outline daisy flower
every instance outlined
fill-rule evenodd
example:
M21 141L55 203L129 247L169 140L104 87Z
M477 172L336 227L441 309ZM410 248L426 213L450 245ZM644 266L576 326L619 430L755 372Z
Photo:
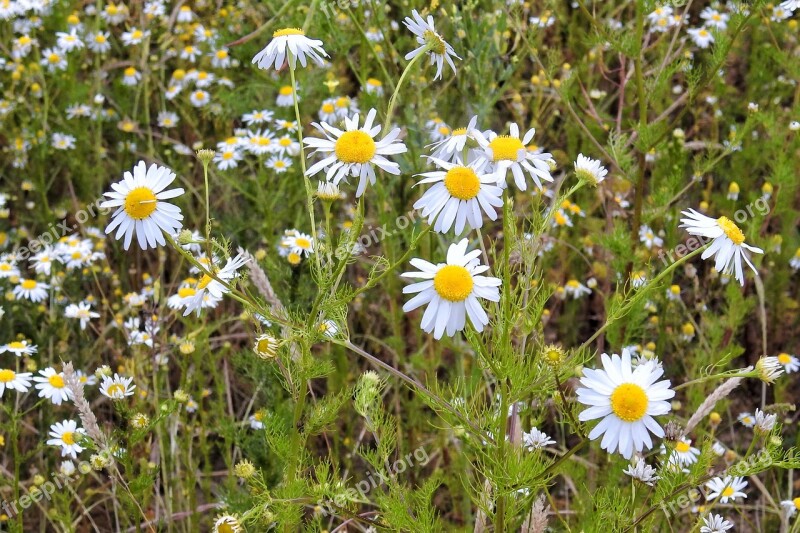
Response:
M39 397L49 399L55 405L60 405L64 401L72 400L73 394L71 390L67 388L64 378L63 373L57 373L53 367L49 367L39 371L40 376L33 377L33 381L36 382L35 388L39 391Z
M255 124L259 124L266 123L272 120L273 116L273 112L268 110L255 110L249 113L245 113L242 117L244 123L249 126Z
M37 352L37 345L30 345L26 339L21 341L13 341L4 345L0 345L0 353L10 352L16 355L16 356L29 355L33 354Z
M292 165L292 161L284 157L278 156L271 156L265 163L265 167L270 169L280 174L286 172Z
M451 244L448 250L446 263L433 264L417 257L409 262L420 271L400 274L404 277L423 280L404 287L403 294L419 293L406 303L403 307L404 312L409 312L427 303L420 327L427 333L433 332L435 339L440 339L445 332L450 336L464 329L466 316L479 333L489 322L488 316L477 299L481 298L495 302L499 301L501 280L494 277L480 275L489 269L489 265L481 265L478 258L482 252L478 249L467 253L468 239L463 239L458 243Z
M109 33L100 31L89 35L87 39L87 46L92 52L99 53L106 53L111 49L111 45L109 41Z
M482 163L475 162L467 166L457 163L449 163L443 160L431 158L433 162L443 170L422 173L423 179L416 184L434 183L412 207L421 211L421 215L428 218L429 225L436 219L434 231L446 234L454 224L455 233L459 235L467 224L472 230L483 226L482 210L492 221L497 219L496 208L502 206L502 189L496 185L496 180L492 175L482 173Z
M768 384L772 384L779 376L783 374L784 369L776 356L766 356L759 359L756 364L755 367L756 372L761 380Z
M64 317L80 320L80 329L85 330L86 326L91 319L101 317L98 313L92 311L90 303L82 302L77 304L71 304L67 306L64 312Z
M738 415L737 420L745 426L749 428L754 426L755 420L752 414L748 412L743 412Z
M143 40L150 35L149 29L144 31L133 27L128 31L122 33L121 38L124 45L129 46L140 44Z
M582 154L579 154L574 164L576 174L579 180L587 182L596 186L604 180L608 172L606 168L602 166L600 161L586 157Z
M780 502L780 504L786 514L786 516L790 518L794 516L800 508L800 497L789 500L784 500Z
M135 385L132 385L133 379L132 377L122 377L115 373L113 377L109 376L104 376L103 380L100 386L100 392L105 396L111 399L118 400L134 394Z
M1 399L6 389L19 391L19 393L23 393L27 392L31 384L31 373L18 373L13 370L0 368L0 397Z
M132 171L125 171L123 181L111 185L113 192L103 193L110 199L100 204L101 208L117 208L105 230L107 235L116 229L115 239L125 236L123 247L127 251L135 232L139 245L143 250L166 244L162 231L166 231L170 235L177 233L182 226L183 215L177 206L163 201L183 194L184 190L180 188L163 190L173 182L176 176L170 169L152 164L148 169L144 161L140 161Z
M681 212L686 218L681 219L681 227L686 228L689 234L706 238L712 239L712 243L702 254L702 260L716 255L715 270L718 272L728 274L734 273L737 280L744 286L744 277L742 269L742 259L758 275L756 268L750 261L748 251L759 254L763 254L763 250L746 244L744 234L734 222L724 216L717 219L710 218L692 209Z
M432 157L450 162L454 162L461 159L468 140L474 139L473 135L477 122L477 116L473 116L466 127L456 128L440 140L433 143L428 147L432 150Z
M703 49L707 48L710 44L714 43L714 38L711 32L704 27L699 28L691 28L686 31L694 43L696 45L700 48Z
M585 295L589 295L592 291L586 286L581 283L575 279L570 279L564 286L565 295L570 296L574 299L578 299Z
M656 474L656 469L646 464L645 460L638 455L634 457L634 462L627 467L623 472L625 474L649 486L653 486L654 484L659 478Z
M510 124L510 135L499 135L490 131L486 136L478 130L474 131L475 138L483 149L482 159L494 165L494 173L499 184L505 185L507 172L511 171L518 188L523 191L527 189L525 174L527 172L539 189L543 189L540 179L550 182L554 181L549 171L555 162L550 154L529 150L525 147L532 141L536 129L530 128L521 139L519 127L515 122Z
M537 450L552 444L556 444L556 442L543 432L534 427L527 433L522 433L523 445L530 451Z
M239 533L243 531L243 529L237 517L229 514L223 514L216 519L213 528L213 533Z
M377 112L372 108L367 115L363 127L358 127L359 115L355 114L352 118L345 118L345 132L326 123L313 123L314 127L325 135L326 139L312 138L304 138L304 144L327 156L307 170L306 175L310 177L326 169L326 179L338 185L340 181L348 176L359 176L359 182L355 197L360 197L366 188L367 182L374 184L376 180L375 166L393 175L400 175L399 164L388 160L383 156L405 153L408 148L401 142L394 142L399 138L401 130L397 128L392 129L383 139L377 142L373 139L382 131L379 125L372 127Z
M240 254L232 258L228 258L226 264L220 269L213 272L216 279L205 273L195 286L196 294L186 301L186 308L184 312L184 317L195 311L199 315L204 303L206 295L218 300L222 298L225 293L229 292L228 286L236 275L239 268L246 264L248 260Z
M276 98L276 105L280 107L289 107L294 105L295 92L293 90L291 85L286 85L279 88L278 94ZM299 94L297 97L299 102Z
M164 128L171 128L176 126L179 121L179 117L176 113L167 111L163 111L158 113L157 120L158 126Z
M435 30L433 17L429 14L425 20L416 10L412 10L412 17L406 17L403 23L416 37L417 42L421 45L414 50L405 55L405 60L411 60L423 53L428 53L431 59L430 64L437 66L437 72L433 80L441 79L444 62L446 61L455 74L456 68L452 58L462 59L456 55L452 46L443 39Z
M675 447L668 459L668 463L670 464L682 466L689 466L697 462L697 460L700 454L700 450L691 446L691 441L685 437L676 442ZM666 453L666 447L662 445L662 453Z
M14 297L27 299L35 303L41 302L47 299L49 286L48 284L42 283L32 279L20 279L19 284L14 287L13 291Z
M51 438L46 442L47 445L60 446L62 453L62 457L70 456L71 458L76 459L78 454L85 449L77 443L79 441L84 430L78 427L76 422L72 420L65 420L51 425L49 433Z
M757 408L754 416L755 420L754 427L757 432L767 433L771 432L774 427L777 420L777 414L767 414L759 409Z
M314 253L314 245L313 238L309 235L300 232L296 232L287 236L281 241L281 246L288 250L289 252L308 257L310 254Z
M800 361L796 356L785 353L780 353L777 357L780 364L784 366L784 369L787 374L795 372L800 370Z
M273 33L273 38L267 46L253 58L252 63L257 65L259 69L268 69L273 68L277 70L281 69L287 56L291 67L294 71L298 59L304 68L307 64L307 57L311 59L320 66L325 65L322 56L329 57L322 47L323 41L308 38L302 30L297 28L284 28Z
M237 167L242 158L242 156L236 148L226 148L215 154L213 161L220 170L226 170Z
M749 483L741 477L726 476L723 478L717 476L706 483L706 488L710 491L706 496L707 501L712 501L718 499L720 504L725 504L730 500L735 501L739 498L747 498L747 495L742 491Z
M375 78L368 78L362 88L366 93L378 96L383 96L384 92L383 85L381 81Z
M579 414L580 421L602 419L588 435L592 441L604 434L600 447L612 453L617 449L628 460L635 451L639 452L652 447L650 432L659 437L664 437L664 431L653 417L668 413L672 409L668 400L675 396L668 380L657 381L663 373L663 369L651 360L632 369L630 352L623 350L622 356L601 354L603 369L586 369L580 381L585 386L576 390L579 403L591 406Z
M192 92L189 97L190 103L195 107L202 107L206 105L210 102L210 94L206 91L199 89Z
M710 514L707 516L703 517L703 525L700 529L700 533L724 533L735 526L721 515Z

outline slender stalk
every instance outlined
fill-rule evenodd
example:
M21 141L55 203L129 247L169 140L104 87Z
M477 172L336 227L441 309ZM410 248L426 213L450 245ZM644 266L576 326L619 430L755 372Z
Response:
M390 98L383 127L382 134L385 135L388 131L391 125L391 122L398 95L403 83L413 67L416 64L422 59L431 48L426 47L416 56L410 61L402 73L400 78Z

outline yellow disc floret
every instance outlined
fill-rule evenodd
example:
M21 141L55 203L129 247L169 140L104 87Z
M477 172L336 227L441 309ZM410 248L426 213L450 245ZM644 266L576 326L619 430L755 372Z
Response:
M641 386L631 383L624 383L615 388L610 397L611 408L615 415L622 420L628 422L634 422L640 420L646 413L649 401L646 393Z
M335 144L335 152L338 159L345 163L368 163L376 153L376 144L370 135L363 131L359 130L344 132Z
M434 276L434 288L440 297L451 302L459 302L463 301L472 293L474 282L472 276L465 267L457 265L448 265L441 268Z
M147 218L156 210L157 204L157 199L152 190L146 187L139 187L130 191L125 198L124 209L128 216L136 220L141 220Z
M493 157L493 161L496 162L503 160L512 161L517 161L520 150L524 150L525 148L521 140L515 137L508 136L502 135L504 136L498 136L489 143L489 149L491 150Z
M450 195L460 200L469 200L475 198L478 194L480 190L480 181L473 169L461 166L456 166L449 170L444 177L444 184Z
M736 245L740 245L744 242L745 238L743 233L735 223L726 217L723 216L717 219L718 224L728 238Z

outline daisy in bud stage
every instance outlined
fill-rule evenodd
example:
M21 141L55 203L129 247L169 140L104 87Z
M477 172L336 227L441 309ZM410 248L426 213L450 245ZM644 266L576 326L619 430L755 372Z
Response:
M355 114L352 118L345 117L345 132L325 123L312 123L316 129L325 135L326 139L312 138L305 138L304 143L317 152L326 154L325 158L312 166L305 172L308 177L326 169L326 179L338 185L340 181L348 176L360 177L355 197L360 197L366 188L367 182L374 184L376 180L375 166L393 175L400 175L399 164L388 160L383 156L405 153L408 148L401 142L396 142L402 130L394 128L381 140L376 143L375 138L381 131L381 125L373 126L377 111L372 108L367 114L363 127L358 127L359 115Z
M497 185L494 176L482 172L482 164L477 162L465 166L458 163L449 163L439 159L430 158L431 161L443 170L421 173L424 178L417 184L434 183L412 207L420 210L423 217L427 217L429 225L436 219L434 231L446 234L455 223L454 229L457 235L461 233L466 225L475 230L483 225L482 210L492 221L497 219L496 208L502 206L502 189Z
M103 194L110 199L100 204L101 208L116 208L111 221L104 231L108 234L116 229L115 240L124 236L123 249L128 250L135 232L139 246L144 250L166 244L162 231L172 235L178 232L182 226L183 215L178 207L164 201L182 195L185 189L180 188L165 190L175 179L176 175L170 169L153 164L148 168L143 160L134 167L133 172L125 171L123 181L111 185L113 192Z
M285 28L273 32L273 38L267 46L253 58L252 63L257 65L259 69L271 69L280 70L288 56L290 66L294 71L298 59L304 68L307 64L307 57L311 59L321 67L324 63L323 57L329 57L322 47L323 41L308 38L302 30L297 28Z
M540 190L542 187L541 179L552 183L551 166L556 164L550 153L537 153L525 147L532 142L536 130L531 127L521 139L519 127L515 122L510 124L510 135L499 135L490 131L486 136L477 130L473 132L477 141L483 149L480 159L493 164L494 173L499 185L505 186L507 173L510 169L516 185L522 191L527 189L525 175L526 171Z
M742 266L743 259L756 275L759 274L750 260L748 252L763 254L763 249L746 245L744 234L734 222L724 216L716 219L706 216L692 209L681 213L687 218L682 218L680 227L684 227L689 234L706 238L712 239L712 243L702 254L702 260L716 255L715 270L721 273L730 274L734 273L737 280L744 286L744 278Z
M416 35L417 42L420 46L405 56L405 60L411 60L420 54L427 52L431 59L430 64L437 66L437 72L434 78L434 81L441 78L444 62L446 61L455 74L456 69L452 58L462 59L456 55L452 46L443 39L435 30L433 17L429 14L425 20L416 10L412 10L412 17L406 17L403 22L410 31Z
M653 417L668 413L672 409L668 400L675 396L668 380L657 381L664 370L652 360L632 368L630 352L624 349L622 356L602 354L603 369L586 369L580 381L584 386L576 391L580 403L590 406L579 415L581 422L601 418L597 426L590 432L589 438L595 440L604 434L600 447L611 453L617 450L628 460L634 453L653 447L650 432L659 437L664 437L664 431Z
M730 500L735 501L739 498L747 498L747 496L742 490L749 484L741 477L724 476L724 478L716 477L706 483L706 487L709 492L706 496L707 501L712 501L718 499L720 504L726 504Z
M501 280L494 277L480 275L489 269L488 265L481 265L478 258L482 252L478 249L467 253L468 240L464 239L457 243L449 246L446 263L433 264L418 258L412 259L410 263L421 271L401 274L403 277L423 280L404 287L403 294L419 293L403 306L404 312L409 312L423 305L428 304L420 325L427 334L433 332L435 339L440 339L445 332L450 336L464 329L467 315L477 331L481 331L489 322L488 316L477 299L481 298L495 302L499 301Z

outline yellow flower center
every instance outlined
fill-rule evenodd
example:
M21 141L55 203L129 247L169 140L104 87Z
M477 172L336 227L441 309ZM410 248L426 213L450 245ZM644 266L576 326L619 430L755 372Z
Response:
M469 200L475 198L478 194L480 190L480 181L473 169L466 167L454 167L445 174L444 183L450 195L461 200Z
M465 267L456 265L448 265L441 268L434 277L434 288L440 297L451 302L459 302L463 301L472 293L474 282L472 276Z
M48 57L48 60L49 62L54 64L59 62L60 61L60 57L59 55L55 53L51 53Z
M467 128L465 127L460 127L462 128L457 128L452 131L452 135L455 136L459 135L463 135L467 133Z
M288 147L291 146L292 142L293 141L289 138L284 137L279 140L279 144L284 147Z
M36 288L37 286L37 281L27 279L23 281L20 284L23 289L27 290L31 290Z
M178 295L182 298L186 298L192 296L196 294L196 289L195 289L191 287L183 287L178 290Z
M333 104L329 103L324 103L322 106L322 111L327 114L332 114L335 110L335 108Z
M733 495L735 491L734 490L732 487L728 486L722 491L721 495L724 497L729 497Z
M147 218L156 210L157 204L157 200L156 196L150 188L146 187L139 187L130 191L125 198L124 209L127 215L136 220L141 220Z
M306 34L300 29L298 28L286 28L275 31L273 34L273 38L296 35L303 36Z
M125 76L130 77L135 75L136 73L136 69L133 67L129 67L125 69L124 74Z
M62 442L67 445L71 445L75 444L74 432L64 432L61 437Z
M382 86L382 82L374 78L370 78L367 80L367 84L371 86L378 87Z
M10 382L15 379L16 374L14 371L7 369L0 369L0 383L6 383Z
M13 341L7 344L8 348L12 349L13 350L22 350L26 348L26 346L23 342L17 341Z
M65 383L63 377L57 374L52 376L48 377L48 382L52 387L61 389L65 387Z
M271 338L267 338L258 340L257 345L257 351L260 353L265 353L269 354L273 352L273 343Z
M778 355L778 361L783 365L789 364L791 362L791 358L790 354L782 353Z
M618 386L612 393L610 397L611 408L615 415L622 420L628 422L634 422L640 420L646 413L649 401L646 393L643 388L638 385L630 383L625 383Z
M675 450L680 453L685 453L689 451L691 446L687 443L682 441L677 443Z
M736 245L741 245L745 239L744 235L737 225L732 221L724 216L717 219L718 224L728 238Z
M298 265L301 261L302 257L298 254L293 252L287 256L287 260L290 264L294 266Z
M496 162L503 160L513 161L517 161L519 152L520 150L524 150L524 146L519 138L504 135L502 136L498 136L489 143L489 148L492 152L493 156L493 161Z
M118 383L116 383L111 385L107 388L107 392L109 396L115 396L120 394L124 394L125 390L124 386Z
M141 39L143 36L143 32L140 30L134 30L136 31L132 32L131 37L134 39Z
M101 34L97 34L94 39L96 43L101 44L105 43L107 41L106 40L105 36Z
M447 126L441 126L438 128L438 132L443 135L448 135L452 132L451 131Z
M0 264L0 271L2 271L7 272L12 270L12 266L11 265L7 263L2 263L4 264Z
M213 278L207 274L204 274L197 286L197 289L200 290L205 289L213 280Z
M795 508L800 510L800 497L796 498L795 497L792 501L795 506Z
M295 242L297 246L298 247L305 250L305 249L309 249L311 247L311 243L308 239L300 237L301 238L296 238Z
M279 91L280 95L287 96L293 95L293 91L291 86L282 86Z
M367 133L359 130L344 132L335 143L335 152L338 159L345 163L368 163L376 153L376 144L372 138Z
M347 108L350 104L350 99L347 97L338 97L335 103L336 107L343 108Z

